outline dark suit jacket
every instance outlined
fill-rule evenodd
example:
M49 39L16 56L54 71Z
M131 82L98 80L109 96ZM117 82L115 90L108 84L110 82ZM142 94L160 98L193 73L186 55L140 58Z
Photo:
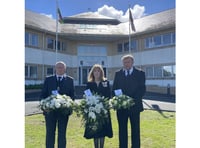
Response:
M134 108L133 106L134 111L139 111L139 112L143 111L142 97L144 96L146 90L145 81L145 73L143 71L139 70L134 67L133 70L132 74L129 76L125 76L125 71L124 73L123 69L120 70L115 73L115 76L113 84L113 96L114 94L114 90L121 89L123 94L127 95L135 99L135 103Z
M103 81L99 83L99 86L96 86L98 85L94 82L87 82L87 84L86 89L90 89L92 93L96 93L102 96L110 98L111 97L111 93L109 81L107 80L105 81Z
M71 97L74 101L74 85L73 78L69 76L65 75L60 83L60 87L59 94L63 95L64 94ZM52 76L50 76L45 79L42 91L41 96L40 98L42 99L47 97L51 95L52 94L52 90L57 90L57 83L58 85L56 75Z

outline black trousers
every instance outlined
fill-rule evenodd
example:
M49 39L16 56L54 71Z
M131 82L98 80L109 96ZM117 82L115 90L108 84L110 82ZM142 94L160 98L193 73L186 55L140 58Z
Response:
M58 138L57 142L58 144L58 148L66 148L66 132L69 116L64 115L56 111L51 111L53 112L45 113L44 113L46 125L46 148L54 148L55 142L55 136L56 128L58 125Z
M119 128L119 148L128 148L128 120L130 117L131 131L131 148L140 148L140 112L136 112L132 110L122 109L117 111L117 117Z

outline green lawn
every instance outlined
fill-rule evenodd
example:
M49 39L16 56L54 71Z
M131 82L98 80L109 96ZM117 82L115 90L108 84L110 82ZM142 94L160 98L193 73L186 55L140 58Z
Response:
M176 139L175 138L175 120L176 112L159 112L150 110L146 110L141 113L141 148L175 148ZM39 115L25 116L25 148L45 148L45 125L44 118L42 114L37 114ZM83 137L84 128L81 124L81 118L76 117L75 113L70 116L67 131L67 148L93 148L93 140L88 140ZM118 148L118 126L115 111L111 110L111 114L113 130L113 134L114 134L113 138L105 138L105 148ZM130 144L130 131L129 133L129 146ZM129 126L130 129L130 123Z

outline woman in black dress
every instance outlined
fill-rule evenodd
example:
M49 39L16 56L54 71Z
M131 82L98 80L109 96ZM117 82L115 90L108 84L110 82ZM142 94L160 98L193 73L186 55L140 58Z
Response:
M104 72L102 66L98 64L95 64L90 71L88 76L87 89L89 89L92 91L90 92L96 93L101 96L103 96L106 98L110 98L111 96L111 92L109 82L104 76ZM112 129L110 113L108 109L108 118L107 122L104 123L103 128L100 128L102 129L96 131L95 133L91 133L89 128L88 128L86 124L86 126L84 136L87 140L88 139L94 138L94 144L95 148L102 148L104 147L104 143L105 137L106 136L110 138L114 137L113 136L113 132Z

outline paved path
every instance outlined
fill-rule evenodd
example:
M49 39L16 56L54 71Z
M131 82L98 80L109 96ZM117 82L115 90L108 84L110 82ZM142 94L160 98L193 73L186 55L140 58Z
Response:
M177 111L175 109L175 103L173 102L169 102L159 101L151 100L143 99L143 104L145 109L155 110L160 111L169 111L173 112ZM27 101L29 102L25 102L25 115L31 115L35 114L42 113L40 109L37 106L39 105L39 101Z
M31 115L35 114L42 113L40 109L38 108L39 102L40 101L28 101L30 102L25 102L25 115Z
M153 100L149 100L143 99L143 104L145 109L148 109L162 111L170 111L174 112L176 111L175 106L176 104L172 102L157 101Z

